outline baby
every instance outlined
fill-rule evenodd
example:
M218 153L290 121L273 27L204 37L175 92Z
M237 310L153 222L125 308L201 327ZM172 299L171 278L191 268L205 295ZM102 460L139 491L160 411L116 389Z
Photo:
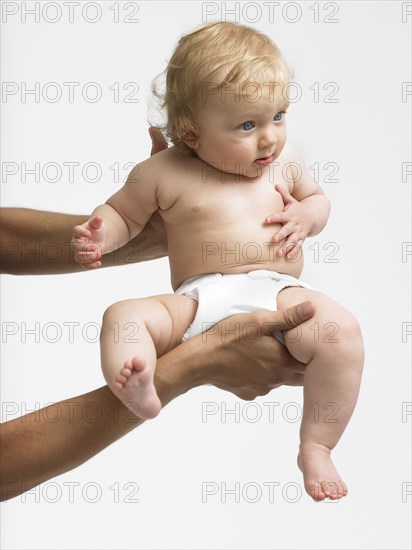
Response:
M304 401L298 464L303 473L306 491L316 500L346 496L348 490L331 461L330 454L342 435L356 404L363 365L363 344L358 324L352 315L329 298L297 279L303 268L302 245L305 238L319 233L326 223L331 207L321 188L311 177L300 156L286 144L285 112L288 106L287 92L291 74L277 47L269 38L254 30L234 23L219 22L208 24L181 38L168 65L163 103L168 121L163 129L174 145L136 166L122 189L93 211L88 222L74 228L72 243L76 260L88 268L99 268L102 255L124 244L140 233L154 212L159 211L167 232L173 294L120 302L108 308L104 315L101 338L102 366L107 383L118 398L141 418L153 418L162 408L153 383L156 359L186 339L208 329L222 319L243 311L280 309L309 300L315 305L315 316L298 329L275 334L297 360L306 364L304 379ZM115 326L124 331L124 337L115 337Z

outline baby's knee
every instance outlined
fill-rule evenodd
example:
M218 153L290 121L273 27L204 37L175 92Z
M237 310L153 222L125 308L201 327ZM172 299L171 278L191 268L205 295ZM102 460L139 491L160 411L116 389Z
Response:
M350 313L346 311L340 316L336 323L336 334L340 347L340 353L343 353L353 360L357 363L362 362L363 364L364 350L363 341L361 329L358 320Z
M110 305L105 311L103 315L103 325L107 325L108 323L112 323L119 320L119 319L123 319L128 316L132 312L133 306L131 300L123 300Z

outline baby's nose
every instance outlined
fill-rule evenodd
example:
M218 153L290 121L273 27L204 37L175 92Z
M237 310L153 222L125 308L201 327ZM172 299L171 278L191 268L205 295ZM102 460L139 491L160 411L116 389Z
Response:
M262 133L259 140L259 148L263 148L276 144L277 140L276 132L273 128Z

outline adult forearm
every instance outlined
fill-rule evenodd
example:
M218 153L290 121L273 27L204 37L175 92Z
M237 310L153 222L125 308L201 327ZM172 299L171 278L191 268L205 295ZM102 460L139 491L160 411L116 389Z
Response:
M1 475L2 501L12 498L49 479L72 469L88 459L135 426L124 421L122 406L106 386L95 391L60 402L31 414L6 422L1 427ZM60 420L52 422L48 420L56 417L57 414ZM99 421L93 421L99 417Z
M244 399L253 399L258 395L263 395L282 384L302 385L304 366L289 355L286 349L271 335L274 330L287 330L310 318L313 314L313 308L309 302L304 307L295 306L287 310L272 312L267 311L236 315L220 322L207 332L185 342L158 360L155 375L155 385L163 406L192 388L207 383L211 383ZM61 402L44 409L1 425L0 474L3 500L14 497L51 478L75 468L142 423L106 387ZM256 327L261 337L250 342L247 328L251 326ZM47 419L56 417L56 406L59 420L52 422Z
M78 271L82 269L73 259L70 244L73 226L82 223L87 219L83 216L64 214L20 208L2 208L0 218L1 266L1 273L19 274L31 274L65 273Z
M0 457L1 501L15 497L52 478L67 472L85 462L143 422L127 409L106 386L96 390L55 404L40 410L4 423L0 427L1 432ZM180 349L177 348L162 358L159 358L155 377L155 385L163 406L198 383L196 373L197 368L195 346L189 343Z
M83 223L90 218L86 215L77 215L35 210L24 208L0 208L0 234L1 254L0 273L23 275L73 273L85 270L74 260L70 243L74 226ZM160 222L157 218L155 223L150 222L141 234L121 248L102 257L102 267L107 267L132 263L154 259L165 255L167 246Z

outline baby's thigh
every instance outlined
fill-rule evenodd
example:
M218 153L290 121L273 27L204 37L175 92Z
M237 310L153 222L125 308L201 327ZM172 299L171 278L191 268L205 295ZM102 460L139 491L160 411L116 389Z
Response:
M153 341L158 356L162 355L180 344L182 338L195 316L198 304L195 300L182 295L165 294L145 298L120 301L110 306L104 314L102 332L113 329L113 327L122 327L126 330L137 326L142 338L141 327L145 328Z
M352 314L329 297L319 292L301 287L288 287L280 292L277 297L277 310L284 309L306 301L311 301L314 306L315 312L313 317L295 328L284 332L285 344L289 351L295 358L304 363L311 361L317 353L334 357L336 353L341 353L344 346L349 347L361 338L359 326L356 320Z
M195 317L198 306L198 302L193 299L183 295L171 294L159 295L154 297L167 313L165 317L167 332L166 340L164 344L163 354L167 352L179 345L182 341L183 336L193 321ZM156 330L156 325L150 319L149 324L153 331Z

